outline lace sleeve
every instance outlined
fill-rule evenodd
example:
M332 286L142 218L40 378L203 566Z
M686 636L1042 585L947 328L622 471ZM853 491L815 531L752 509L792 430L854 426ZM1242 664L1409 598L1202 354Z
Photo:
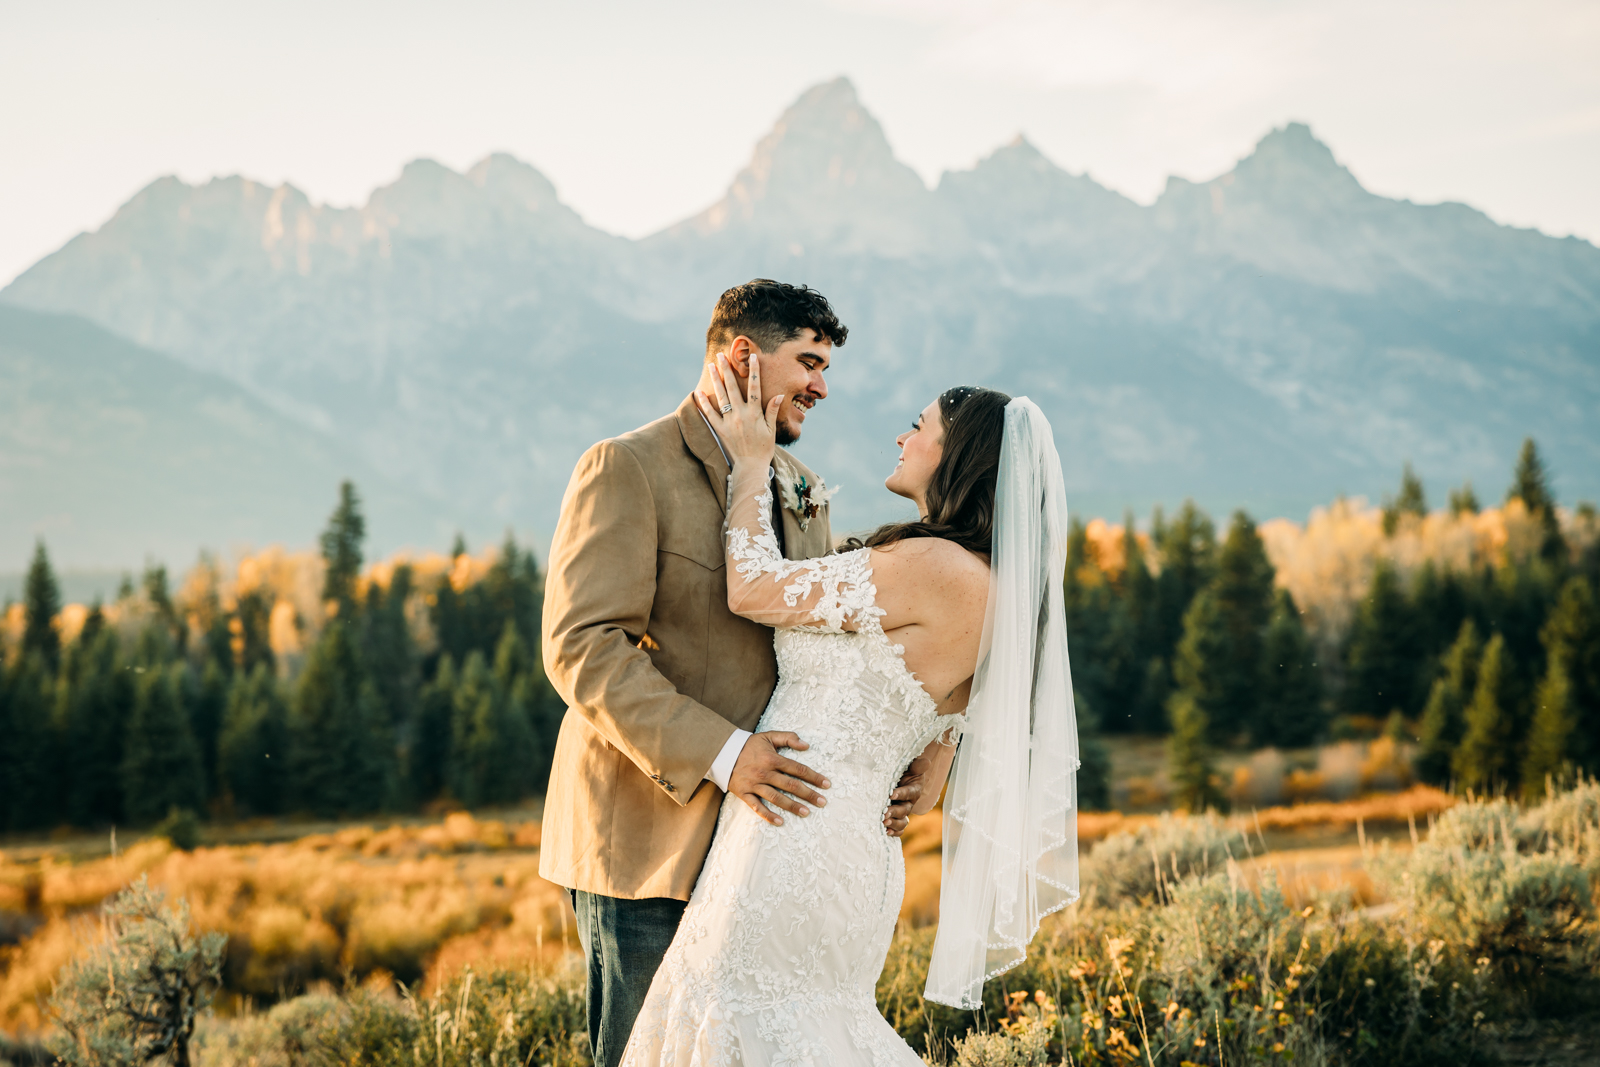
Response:
M857 630L874 623L884 612L874 605L876 591L871 582L870 548L811 559L789 560L783 556L772 522L773 494L769 477L758 494L735 496L734 475L729 477L730 510L726 533L729 607L739 615L775 628L803 628L836 631Z

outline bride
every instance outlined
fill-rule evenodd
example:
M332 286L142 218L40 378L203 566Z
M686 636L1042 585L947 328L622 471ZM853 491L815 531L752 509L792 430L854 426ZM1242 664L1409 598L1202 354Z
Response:
M925 754L931 763L918 813L932 809L949 776L939 925L926 988L928 998L962 1008L980 1007L984 981L1021 961L1042 917L1077 899L1075 772L1078 762L1062 602L1067 517L1061 471L1048 422L1031 400L963 386L943 393L897 441L902 454L885 487L918 504L918 521L885 526L835 556L786 561L774 535L771 462L781 395L762 408L758 358L752 353L747 396L722 356L712 377L716 395L696 397L732 462L726 542L729 608L774 628L780 679L757 729L793 731L808 741L807 762L830 780L826 800L797 780L793 794L724 799L713 844L676 935L654 979L624 1054L623 1065L920 1065L922 1061L878 1013L874 996L905 890L900 842L883 831L884 800L912 759ZM801 816L787 821L761 801L773 801Z

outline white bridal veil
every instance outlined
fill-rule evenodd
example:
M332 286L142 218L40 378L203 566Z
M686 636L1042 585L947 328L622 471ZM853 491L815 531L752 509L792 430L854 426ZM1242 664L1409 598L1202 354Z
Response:
M1048 421L1033 401L1021 396L1007 404L998 476L990 590L984 632L963 736L946 795L939 923L925 993L929 1000L966 1009L981 1007L983 982L1022 962L1043 917L1077 900L1079 888L1076 822L1076 775L1079 759L1063 602L1068 517L1060 462Z

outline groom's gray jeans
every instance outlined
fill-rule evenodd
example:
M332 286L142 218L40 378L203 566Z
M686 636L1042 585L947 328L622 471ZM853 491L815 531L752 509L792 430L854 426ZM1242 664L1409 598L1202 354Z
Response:
M641 1009L654 976L679 926L687 902L668 898L620 899L571 889L579 937L587 959L586 1001L589 1032L595 1067L616 1067L620 1062L635 1021Z

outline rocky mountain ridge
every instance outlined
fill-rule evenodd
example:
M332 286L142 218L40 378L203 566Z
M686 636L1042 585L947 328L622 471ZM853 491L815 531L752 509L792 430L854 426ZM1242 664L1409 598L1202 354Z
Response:
M133 198L101 230L78 237L0 291L0 303L75 316L244 387L286 415L331 436L389 479L453 508L547 535L572 462L586 444L669 411L694 380L707 312L722 288L756 275L808 282L829 294L852 330L799 451L846 491L836 502L842 528L899 513L876 484L893 461L892 431L944 385L973 380L1035 397L1053 417L1076 505L1097 513L1192 495L1212 507L1294 515L1341 492L1379 494L1409 458L1438 489L1465 478L1497 486L1525 433L1540 437L1567 497L1600 495L1600 250L1584 241L1503 227L1465 205L1423 206L1371 195L1304 124L1273 130L1234 169L1206 183L1175 178L1148 208L1054 164L1021 138L930 188L894 155L884 131L843 78L808 90L779 120L716 205L643 241L628 241L588 227L535 168L500 154L461 174L420 159L360 208L319 208L297 190L226 177L196 187L162 178Z

